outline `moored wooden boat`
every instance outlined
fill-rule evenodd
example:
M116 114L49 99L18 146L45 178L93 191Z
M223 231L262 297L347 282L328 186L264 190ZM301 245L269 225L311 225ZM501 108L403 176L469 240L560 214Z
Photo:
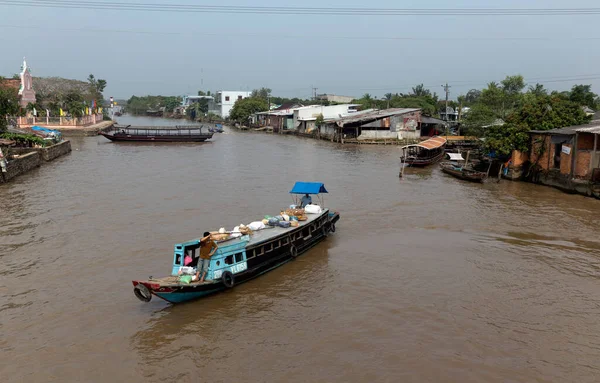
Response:
M401 160L402 166L410 166L421 167L428 166L437 162L442 159L445 153L446 139L442 137L437 136L419 143L405 146L401 148L402 152Z
M116 125L107 131L101 131L97 133L112 141L123 142L203 142L213 137L213 132L203 132L202 127L194 126L158 127L142 127L120 126Z
M149 302L153 295L172 303L178 303L196 299L231 288L276 268L294 259L336 231L335 223L340 219L339 213L323 208L320 213L307 215L307 219L298 223L298 227L275 227L256 231L249 235L216 241L218 248L215 254L211 257L206 279L203 283L197 282L185 283L181 282L178 273L184 265L186 253L196 261L200 246L200 238L175 245L171 276L156 279L151 277L147 280L133 280L134 294L142 301ZM328 193L322 183L296 183L291 194L316 194Z
M445 173L453 176L460 179L473 182L483 182L487 177L486 173L467 168L459 164L448 162L440 163L441 170Z

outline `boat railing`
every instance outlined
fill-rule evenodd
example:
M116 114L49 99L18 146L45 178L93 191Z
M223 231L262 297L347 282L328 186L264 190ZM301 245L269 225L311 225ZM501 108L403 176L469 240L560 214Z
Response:
M203 132L203 126L198 127L196 126L185 126L163 127L129 127L131 126L123 127L115 126L112 130L113 134L139 135L152 136L190 136L202 134L210 134L210 132Z

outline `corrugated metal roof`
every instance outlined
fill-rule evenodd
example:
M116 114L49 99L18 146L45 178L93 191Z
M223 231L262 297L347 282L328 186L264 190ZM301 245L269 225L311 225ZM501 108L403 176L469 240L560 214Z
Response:
M577 133L587 133L600 134L600 121L593 121L592 123L561 128L543 131L544 130L533 130L529 133L539 134L562 135L574 135Z
M393 108L395 109L378 110L370 112L357 115L353 115L345 117L340 118L336 120L338 126L342 127L348 124L365 121L374 120L381 118L391 117L391 116L409 113L419 111L421 110L417 108Z
M583 126L575 130L580 133L585 133L600 134L600 122L595 124L594 125L590 124L587 126Z
M437 124L444 125L447 123L443 120L432 117L426 116L422 116L421 118L421 122L425 124Z
M404 149L410 147L420 147L429 150L436 149L441 147L445 145L447 141L446 140L445 138L438 136L431 138L418 144L408 145L401 148Z

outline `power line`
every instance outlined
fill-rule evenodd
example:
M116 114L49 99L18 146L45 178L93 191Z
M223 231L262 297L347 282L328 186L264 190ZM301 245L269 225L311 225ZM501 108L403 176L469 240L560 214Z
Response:
M85 2L72 0L0 0L0 5L55 8L137 11L145 11L209 13L242 14L291 15L324 15L347 16L553 16L600 15L600 8L359 8L337 7L294 7L219 5L201 5L158 3L132 3L101 1L89 1Z
M217 33L202 31L171 32L161 31L133 30L119 29L75 28L61 28L45 26L15 25L0 25L0 28L8 28L32 30L45 30L69 32L108 33L139 34L175 36L186 36L190 35L197 36L222 37L226 38L235 37L259 37L297 39L322 39L345 40L386 41L457 41L463 37L426 37L404 36L347 36L323 34L321 35L260 34L254 33L234 34L230 33ZM585 37L567 36L545 37L503 37L470 37L468 41L572 41L570 40L595 41L600 40L600 37Z

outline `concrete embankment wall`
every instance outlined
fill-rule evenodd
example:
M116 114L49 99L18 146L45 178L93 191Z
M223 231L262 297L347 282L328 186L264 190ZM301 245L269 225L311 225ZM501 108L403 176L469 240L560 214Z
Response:
M34 151L23 155L18 158L10 160L7 165L7 172L2 174L5 176L0 175L0 183L6 182L35 168L40 167L42 160L42 155L38 152Z
M12 148L10 151L12 155L16 154L20 156L9 160L7 166L7 171L2 178L0 174L0 183L4 183L41 165L45 162L48 162L71 152L71 142L67 140L57 144L43 148Z
M65 140L57 144L43 148L12 148L10 153L17 154L23 154L32 152L36 152L40 153L42 160L47 161L51 161L59 157L67 154L71 152L71 144L69 140Z

